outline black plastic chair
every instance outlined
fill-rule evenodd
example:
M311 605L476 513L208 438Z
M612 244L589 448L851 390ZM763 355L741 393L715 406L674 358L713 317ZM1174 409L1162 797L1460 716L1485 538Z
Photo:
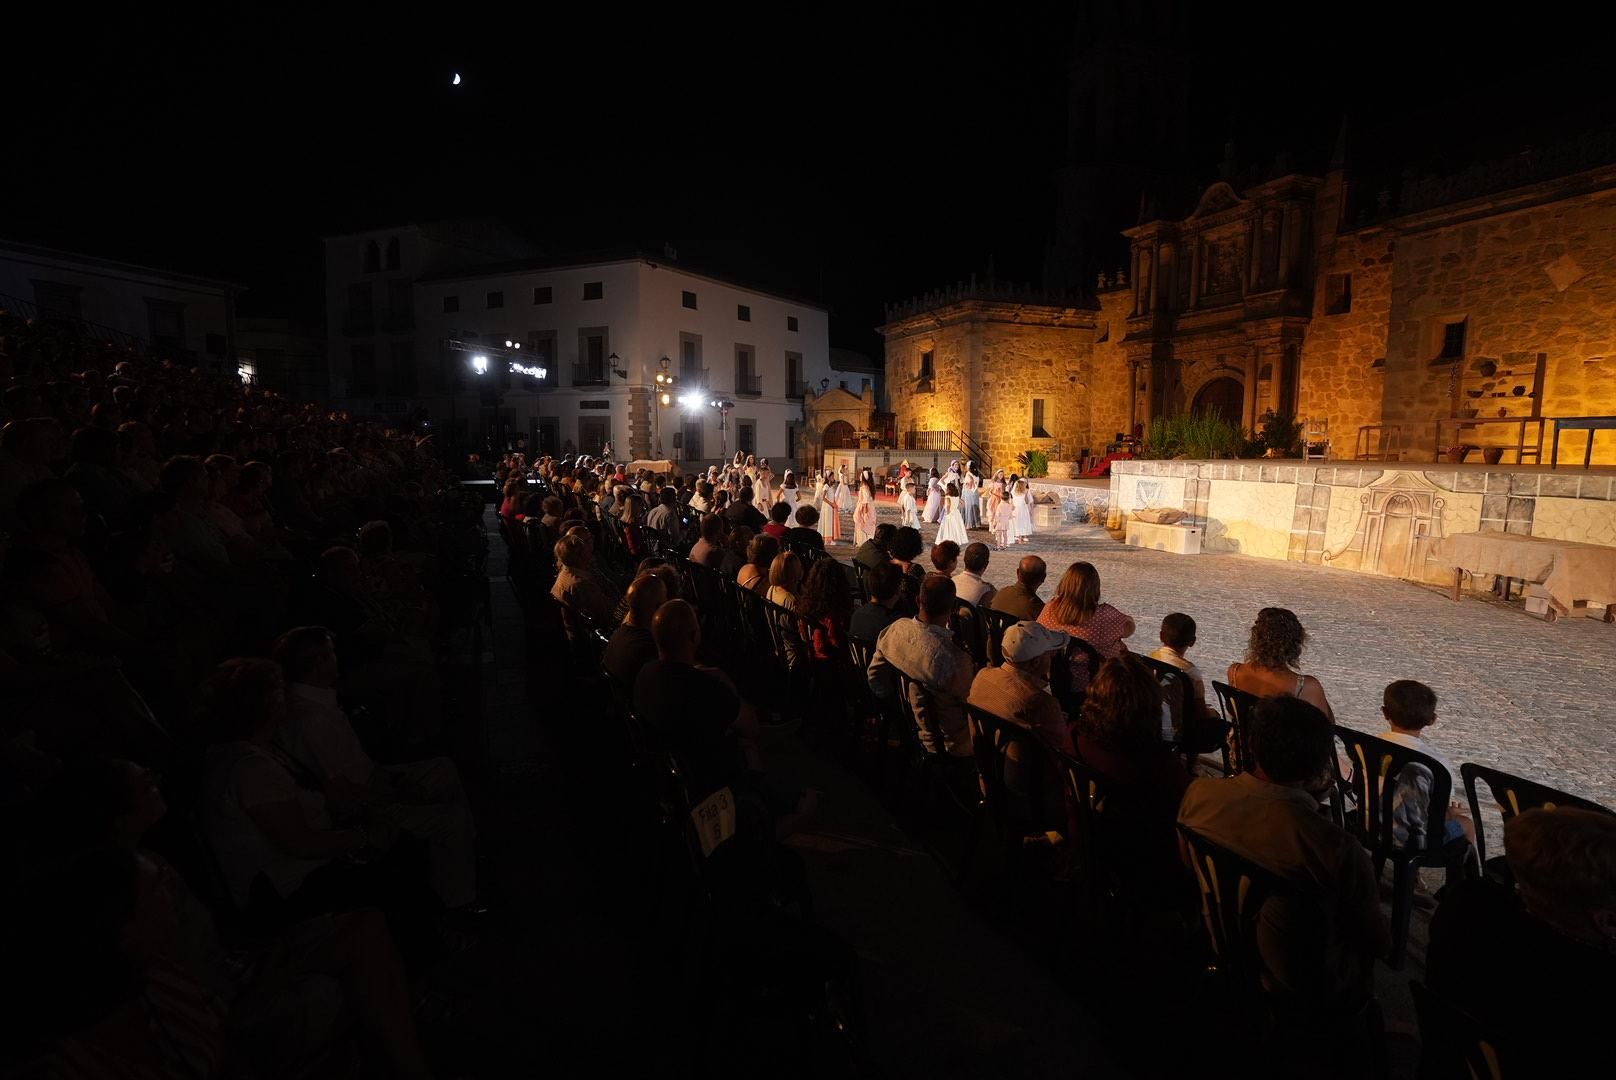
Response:
M987 665L983 626L977 607L968 601L957 600L955 611L951 618L951 627L956 643L970 655L977 669Z
M1409 984L1420 1028L1422 1049L1418 1076L1432 1080L1502 1080L1498 1050L1485 1035L1483 1025L1470 1014L1417 980L1411 980Z
M1476 832L1476 843L1479 859L1488 876L1506 882L1513 881L1502 854L1488 860L1479 797L1479 784L1485 784L1504 822L1528 810L1567 808L1589 810L1606 814L1616 813L1602 805L1534 781L1470 762L1460 764L1460 770Z
M1141 662L1151 674L1162 691L1164 701L1170 713L1172 742L1183 744L1185 719L1192 716L1199 703L1195 701L1193 684L1185 672L1171 664L1145 656L1138 656Z
M884 764L895 727L903 718L898 704L880 699L869 686L867 673L875 651L875 643L850 637L848 650L851 663L856 669L856 684L863 688L854 704L867 719L874 718L874 729L873 771L875 787L880 788L884 772Z
M1230 726L1229 735L1223 750L1223 764L1225 775L1231 775L1249 769L1251 760L1250 739L1250 714L1261 699L1255 695L1214 680L1212 686L1224 719Z
M1096 648L1085 639L1072 635L1063 654L1063 659L1051 664L1050 689L1069 719L1080 716L1087 690L1087 682L1080 688L1075 686L1071 668L1071 659L1078 654L1085 658L1087 675L1090 681L1104 662Z
M989 665L998 666L1003 663L1002 642L1005 631L1019 620L1012 614L990 608L978 608L978 613L982 621L985 657Z
M1258 932L1262 909L1270 900L1283 898L1295 903L1313 903L1323 910L1323 901L1266 869L1181 824L1178 831L1188 851L1201 901L1203 923L1215 970L1236 993L1254 999L1263 997L1266 966L1259 949Z
M1015 858L1024 847L1026 837L1046 834L1051 824L1060 824L1058 831L1064 831L1064 824L1048 822L1047 789L1056 772L1050 752L1031 729L972 705L967 709L972 743L983 794L983 808L1006 857ZM1009 777L1012 767L1021 780L1021 791L1014 790Z
M960 877L967 873L974 854L977 819L981 804L980 785L978 780L974 796L966 786L976 775L973 758L956 758L947 752L944 733L935 724L936 709L934 694L922 683L898 669L899 706L907 728L906 735L912 735L911 760L923 792L941 791L946 800L963 813L968 829L961 861Z
M1335 782L1345 827L1370 853L1375 862L1377 877L1388 860L1393 865L1392 954L1389 961L1393 968L1403 967L1418 868L1428 866L1454 869L1468 861L1472 848L1464 838L1446 842L1444 831L1452 784L1446 768L1433 757L1399 744L1337 724L1334 736L1344 744L1351 771L1342 777L1340 756L1332 754ZM1396 841L1394 803L1404 769L1420 769L1428 779L1424 834L1409 833L1401 844Z

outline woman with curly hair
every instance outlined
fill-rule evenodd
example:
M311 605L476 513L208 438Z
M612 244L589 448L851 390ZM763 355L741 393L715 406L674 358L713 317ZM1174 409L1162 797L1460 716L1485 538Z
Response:
M829 661L845 655L849 628L854 606L846 574L837 560L827 558L815 561L798 598L796 611L810 630L813 658L819 661Z
M751 538L746 550L748 562L737 572L737 584L741 587L766 596L771 585L770 576L773 564L780 550L778 541L766 535L756 535Z
M1043 609L1037 620L1041 625L1087 640L1104 660L1114 659L1128 652L1123 640L1132 636L1136 628L1133 618L1100 599L1100 580L1096 568L1087 562L1079 561L1070 565L1057 586L1056 594ZM1088 671L1088 660L1082 652L1072 653L1072 691L1083 690L1095 673Z
M1232 663L1228 669L1228 685L1261 697L1285 696L1298 698L1320 709L1334 723L1334 715L1318 678L1299 672L1298 665L1307 641L1307 634L1296 614L1288 609L1270 607L1260 610L1252 627L1244 662Z
M1163 703L1160 688L1145 664L1131 654L1104 661L1090 683L1075 730L1076 755L1104 781L1107 794L1102 839L1117 854L1112 864L1151 882L1164 885L1181 879L1176 827L1177 810L1190 781L1182 759L1163 739Z

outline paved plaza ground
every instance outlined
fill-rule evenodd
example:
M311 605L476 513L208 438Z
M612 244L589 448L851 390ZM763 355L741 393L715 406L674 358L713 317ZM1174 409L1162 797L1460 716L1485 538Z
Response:
M1616 626L1583 617L1546 623L1526 615L1520 604L1467 598L1456 604L1441 590L1376 576L1239 555L1182 556L1121 545L1098 526L1076 525L1041 531L1030 543L992 556L987 577L997 585L1013 581L1015 564L1026 552L1041 556L1050 566L1045 599L1070 561L1086 559L1100 570L1103 598L1135 618L1140 629L1130 645L1154 649L1161 616L1179 610L1195 617L1200 641L1190 656L1210 678L1222 678L1228 664L1242 657L1251 622L1261 606L1283 606L1295 610L1310 635L1302 670L1321 679L1339 722L1370 732L1381 730L1379 703L1384 685L1397 678L1416 678L1433 687L1439 698L1439 721L1428 737L1452 763L1473 761L1535 778L1616 808L1616 732L1608 711L1616 697ZM882 502L880 520L897 520L893 504ZM936 528L922 528L929 543Z

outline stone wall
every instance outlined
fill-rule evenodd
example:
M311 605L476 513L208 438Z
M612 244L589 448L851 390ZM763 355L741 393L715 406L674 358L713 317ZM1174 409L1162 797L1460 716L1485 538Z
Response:
M1381 422L1386 388L1387 331L1391 308L1394 247L1390 234L1379 231L1323 238L1319 253L1313 313L1304 337L1298 400L1298 415L1328 418L1335 457L1351 457L1355 451L1359 426ZM1349 311L1330 311L1335 298L1328 286L1331 275L1350 275L1351 298Z
M1082 445L1068 445L1067 455L1074 457L1086 447L1093 454L1101 454L1118 433L1128 433L1133 411L1130 407L1130 395L1138 393L1131 386L1131 376L1122 340L1126 333L1126 321L1132 309L1133 293L1127 286L1100 292L1100 311L1096 319L1095 340L1085 378L1090 403L1088 437Z

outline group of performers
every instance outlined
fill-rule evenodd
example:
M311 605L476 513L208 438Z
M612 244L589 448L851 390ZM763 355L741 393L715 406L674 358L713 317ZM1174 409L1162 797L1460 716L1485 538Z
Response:
M941 476L937 470L912 470L907 460L901 464L899 474L900 493L899 498L900 524L919 528L922 522L939 526L934 542L952 540L962 545L968 544L968 530L985 529L992 531L997 548L1002 551L1011 544L1029 542L1034 530L1032 512L1034 499L1026 480L998 468L991 479L984 481L976 471L974 462L954 460ZM924 504L919 500L924 483Z
M852 514L852 542L859 545L873 536L877 522L876 505L876 481L872 471L865 467L852 482L847 478L845 466L820 471L801 485L794 471L788 470L779 478L778 487L767 460L737 453L734 460L725 466L709 466L705 479L715 492L726 491L736 493L743 484L752 488L755 507L767 517L774 504L784 503L789 509L787 524L794 524L797 507L805 504L814 506L820 515L816 527L827 543L840 543L847 539L841 515L844 511ZM699 501L705 502L699 494L692 502L700 511Z

